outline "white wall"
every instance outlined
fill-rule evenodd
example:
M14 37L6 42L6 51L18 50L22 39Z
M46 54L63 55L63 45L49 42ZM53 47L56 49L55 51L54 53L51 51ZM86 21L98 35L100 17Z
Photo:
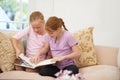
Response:
M30 5L30 12L37 10L40 10L44 15L46 20L49 16L55 15L59 17L62 17L65 23L65 24L69 30L69 31L73 32L83 28L85 27L94 26L94 43L97 45L103 45L116 47L120 47L120 13L120 0L29 0L30 2L29 7Z
M29 13L30 13L37 10L38 11L42 12L44 15L46 20L49 16L50 16L54 14L53 10L54 12L54 0L29 0Z

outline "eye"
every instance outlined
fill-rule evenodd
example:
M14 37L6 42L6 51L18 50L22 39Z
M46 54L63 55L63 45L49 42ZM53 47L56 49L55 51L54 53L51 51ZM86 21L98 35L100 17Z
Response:
M50 34L53 34L53 32L50 32Z
M49 34L53 34L53 32L48 32Z
M37 29L40 29L42 27L37 27Z

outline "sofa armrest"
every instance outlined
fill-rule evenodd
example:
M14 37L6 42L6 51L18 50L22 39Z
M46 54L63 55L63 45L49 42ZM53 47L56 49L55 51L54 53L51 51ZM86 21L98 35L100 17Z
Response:
M119 48L112 47L104 46L96 45L95 48L97 55L98 64L102 64L109 65L117 66L117 59Z
M117 60L117 64L120 70L120 47L119 50Z

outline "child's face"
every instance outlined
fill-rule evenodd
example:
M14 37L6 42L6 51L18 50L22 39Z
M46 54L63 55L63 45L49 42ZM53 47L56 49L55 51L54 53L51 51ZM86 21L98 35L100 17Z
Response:
M44 30L44 21L38 20L34 20L36 21L31 22L32 27L34 31L35 32L39 34L42 34Z
M52 30L48 30L50 31L47 31L48 35L52 38L56 38L58 33L56 29L56 31Z

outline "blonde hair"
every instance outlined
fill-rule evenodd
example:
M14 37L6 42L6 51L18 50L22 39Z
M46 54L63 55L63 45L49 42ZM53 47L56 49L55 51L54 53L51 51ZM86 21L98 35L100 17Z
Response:
M30 17L29 22L32 22L36 20L40 19L44 21L44 17L42 13L38 11L34 11L36 12L31 13Z
M55 16L51 16L53 17L50 17L47 21L45 25L45 29L47 30L51 29L55 31L56 30L59 28L62 28L62 25L64 29L67 30L67 28L66 28L62 19Z

